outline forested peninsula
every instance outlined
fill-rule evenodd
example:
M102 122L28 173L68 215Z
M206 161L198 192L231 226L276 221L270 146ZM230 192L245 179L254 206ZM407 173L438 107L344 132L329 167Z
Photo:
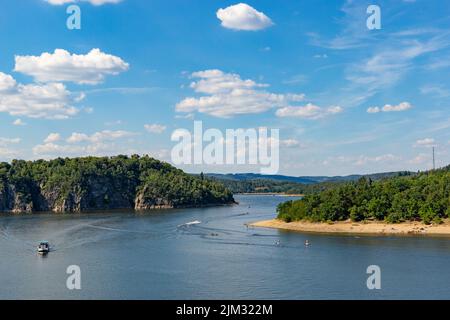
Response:
M0 212L40 212L45 211L62 212L78 212L96 210L119 209L130 209L141 210L167 208L199 207L235 203L232 193L220 183L204 179L202 175L195 177L185 173L167 163L159 161L148 156L142 156L134 155L130 157L120 155L111 157L59 158L47 161L43 160L32 161L14 160L10 163L0 163Z
M345 183L333 188L317 193L309 194L300 200L282 203L278 207L278 219L288 222L304 220L313 222L344 221L350 219L355 222L368 220L383 221L390 223L413 221L421 221L427 224L433 223L438 225L444 219L450 217L450 166L441 169L423 172L413 175L395 177L374 181L365 177L356 182Z

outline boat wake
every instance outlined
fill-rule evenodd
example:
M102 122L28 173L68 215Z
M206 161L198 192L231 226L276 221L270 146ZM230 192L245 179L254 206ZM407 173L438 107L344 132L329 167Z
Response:
M177 226L178 228L187 227L194 225L201 224L202 222L198 220L196 220L194 221L188 222Z

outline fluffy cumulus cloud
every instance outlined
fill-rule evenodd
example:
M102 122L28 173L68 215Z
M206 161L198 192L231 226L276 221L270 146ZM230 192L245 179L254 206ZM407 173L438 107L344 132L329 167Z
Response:
M191 83L190 87L198 94L205 94L200 97L189 97L183 100L176 105L176 111L187 113L197 112L204 113L217 117L228 118L236 115L261 113L275 107L284 107L293 101L300 101L304 99L304 94L277 94L269 92L265 89L269 85L256 83L252 80L243 80L238 74L226 73L220 70L207 70L193 73L191 76L197 80Z
M327 116L337 114L343 112L343 108L339 106L333 106L326 108L320 107L313 104L309 103L304 106L288 106L277 110L276 115L279 117L291 117L316 120L317 119L323 118Z
M62 138L61 137L59 133L50 133L46 139L43 141L46 143L53 143L58 141Z
M408 102L402 102L401 104L395 105L386 104L385 106L381 107L371 107L367 109L367 112L373 114L381 112L399 112L406 111L412 108L412 105Z
M119 57L104 53L99 49L92 49L89 53L80 55L74 54L62 49L57 49L52 53L43 53L39 56L15 56L15 71L31 76L38 82L74 82L80 84L97 84L102 82L106 75L116 75L129 69L129 64L124 61Z
M117 143L122 139L129 138L135 136L135 133L126 131L115 131L103 130L105 131L96 132L90 135L83 133L72 133L64 142L60 142L62 139L59 133L52 133L45 139L43 144L36 145L33 149L34 156L50 157L64 155L80 156L89 155L112 155L118 152L133 153L133 150L124 149L123 146L129 144Z
M166 129L166 126L158 124L145 124L144 127L148 132L153 133L159 134L163 133Z
M73 82L81 84L97 84L103 81L106 75L115 75L128 69L129 65L120 58L112 55L106 54L97 49L92 49L87 55L77 55L61 49L57 49L52 53L43 53L39 56L15 56L15 71L32 76L35 81L29 84L20 84L10 75L0 72L0 112L5 112L13 116L52 119L66 119L77 114L80 110L72 105L82 101L86 97L83 93L75 97L62 82ZM17 119L12 123L17 126L26 125L21 119ZM83 108L88 112L91 108Z
M94 5L98 6L106 4L116 4L122 1L123 0L43 0L45 1L52 5L61 5L80 2L88 2Z
M80 110L70 105L73 101L71 93L66 88L63 84L59 83L37 84L23 84L17 83L13 77L4 73L0 72L0 112L5 112L13 116L24 116L32 118L65 119L77 114Z
M240 3L235 5L230 6L224 9L219 9L216 14L218 19L221 20L221 25L226 28L236 30L255 31L267 28L273 25L273 23L270 18L263 13L258 11L252 7L244 3Z
M12 124L15 126L24 126L27 124L24 122L19 118L19 119L14 120Z

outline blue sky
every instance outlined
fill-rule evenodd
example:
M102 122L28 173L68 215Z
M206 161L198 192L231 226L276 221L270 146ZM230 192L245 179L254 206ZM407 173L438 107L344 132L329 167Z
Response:
M193 129L193 120L202 120L205 128L253 128L264 127L280 129L280 173L292 175L336 175L401 170L423 170L431 167L431 147L435 146L438 167L450 163L450 8L445 0L400 0L380 1L314 0L248 1L238 8L235 1L192 0L188 1L98 0L22 0L3 2L0 15L0 86L0 160L50 158L62 156L131 154L147 154L170 161L171 133L178 128ZM246 166L207 167L198 165L181 167L190 172L258 172L257 168ZM82 10L82 30L68 30L66 8L74 1ZM366 26L367 8L371 3L381 7L381 30L369 30ZM236 97L234 89L246 89ZM249 14L245 19L239 12Z

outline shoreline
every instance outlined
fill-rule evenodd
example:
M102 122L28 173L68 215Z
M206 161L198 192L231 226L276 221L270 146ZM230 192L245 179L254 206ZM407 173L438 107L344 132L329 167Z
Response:
M42 214L63 215L76 215L104 213L120 213L125 212L139 214L148 212L148 213L180 210L185 209L207 208L239 205L239 203L235 200L231 202L221 203L215 203L199 205L186 205L173 207L173 206L157 206L139 209L131 207L122 207L124 208L117 207L113 208L91 209L87 209L72 211L56 211L48 210L40 211L42 210L32 211L0 211L0 217L3 216L36 215Z
M259 195L276 196L293 197L304 197L304 194L295 194L277 193L273 193L255 192L253 193L236 193L233 195Z
M273 219L249 223L249 226L300 232L311 233L336 234L375 235L401 235L405 236L410 235L429 235L450 236L450 221L445 221L445 223L438 225L426 225L421 222L405 222L396 224L392 224L383 222L355 222L347 221L328 223L321 222L317 223L304 221L297 221L288 223L277 219Z

